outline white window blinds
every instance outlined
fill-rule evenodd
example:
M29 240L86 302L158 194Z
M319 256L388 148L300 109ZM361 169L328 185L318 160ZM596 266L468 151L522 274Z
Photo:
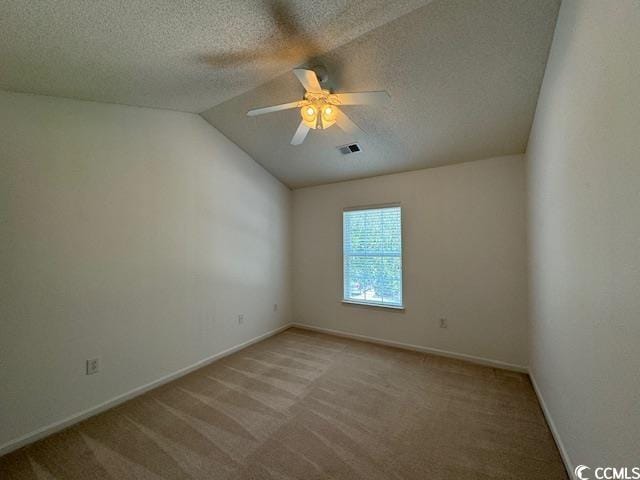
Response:
M344 210L343 215L343 229L344 301L398 307L402 307L402 261L401 208L397 206L351 210Z

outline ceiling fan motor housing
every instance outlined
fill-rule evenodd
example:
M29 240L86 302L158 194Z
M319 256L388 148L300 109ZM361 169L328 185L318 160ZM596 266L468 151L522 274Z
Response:
M325 83L328 79L328 72L326 68L322 65L316 65L310 68L314 73L315 73L317 78L320 83Z

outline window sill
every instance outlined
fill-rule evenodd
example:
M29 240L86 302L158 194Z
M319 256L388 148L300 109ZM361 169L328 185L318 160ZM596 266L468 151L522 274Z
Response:
M344 299L340 301L342 304L350 306L365 307L379 308L387 310L387 309L392 310L400 311L404 311L405 309L404 305L387 305L378 303L362 302Z

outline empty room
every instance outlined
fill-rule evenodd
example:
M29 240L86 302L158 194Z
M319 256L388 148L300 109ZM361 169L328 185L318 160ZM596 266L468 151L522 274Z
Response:
M640 480L640 0L0 0L0 480L326 480Z

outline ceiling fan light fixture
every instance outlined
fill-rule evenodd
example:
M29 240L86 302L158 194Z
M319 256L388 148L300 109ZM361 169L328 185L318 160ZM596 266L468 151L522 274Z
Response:
M300 109L300 115L302 115L302 119L307 126L311 128L316 128L318 121L318 109L315 105L311 104L306 104L308 105L303 105Z
M322 112L322 116L324 121L328 123L331 122L331 123L335 122L336 116L336 108L329 104L327 104L323 107Z
M316 107L311 104L301 107L301 115L304 121L308 123L314 123L317 121L318 111Z
M321 87L318 75L314 71L306 69L294 69L294 73L305 89L304 99L283 104L249 110L246 115L252 116L298 108L302 118L291 141L291 145L301 145L311 129L326 129L335 124L342 130L350 135L357 135L362 132L357 126L339 107L343 105L380 105L389 99L388 92L372 92L334 93Z

